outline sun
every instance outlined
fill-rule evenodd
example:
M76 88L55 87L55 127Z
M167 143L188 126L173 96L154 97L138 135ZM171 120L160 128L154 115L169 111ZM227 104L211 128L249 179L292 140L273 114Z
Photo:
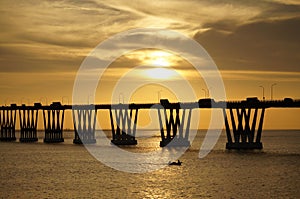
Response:
M155 66L170 66L170 63L167 59L163 58L159 57L161 58L157 58L153 60L152 59L152 64Z
M174 54L161 50L146 50L139 54L139 60L140 58L142 64L145 68L141 71L141 76L143 77L147 77L152 79L161 80L174 79L179 74L172 67L176 65L176 58L177 58Z
M147 65L149 65L149 67L153 67L154 68L150 68L144 71L146 76L153 79L161 79L159 80L171 79L178 74L171 68L169 68L172 64L172 56L174 56L173 54L163 51L157 50L155 51L149 52L149 53L146 60Z
M174 77L178 74L173 70L165 68L163 68L159 67L161 68L157 68L149 69L145 70L145 75L153 79L158 79L162 80L175 78Z
M153 51L155 52L150 52L148 56L147 63L148 64L152 66L164 67L168 67L171 66L171 58L173 55L167 52L163 51Z

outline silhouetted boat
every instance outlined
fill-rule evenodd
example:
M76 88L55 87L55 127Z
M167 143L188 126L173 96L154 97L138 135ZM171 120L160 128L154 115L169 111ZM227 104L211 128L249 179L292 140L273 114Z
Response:
M176 162L169 162L168 165L175 165L179 166L183 163L179 160Z

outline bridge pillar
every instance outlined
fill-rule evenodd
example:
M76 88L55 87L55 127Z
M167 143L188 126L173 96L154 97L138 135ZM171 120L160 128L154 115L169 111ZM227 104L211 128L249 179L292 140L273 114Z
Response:
M16 114L17 110L16 108L16 104L11 104L11 106L9 107L5 107L5 108L1 110L0 116L1 126L0 141L15 141L16 139L15 132Z
M162 104L164 108L163 110L159 109L158 110L158 115L161 134L161 136L160 147L171 146L190 146L190 141L188 140L191 120L192 108L189 108L181 109L179 105L174 106L169 103L168 100L161 100L161 104ZM164 119L165 122L163 122L163 117ZM160 112L163 111L163 113ZM166 132L164 130L165 128ZM187 119L186 117L187 114Z
M64 142L63 133L64 113L64 107L61 106L60 102L53 102L49 107L45 107L43 110L43 118L44 122L45 134L44 142L47 143L53 143Z
M24 105L19 109L19 113L20 127L21 130L20 135L20 142L34 142L38 141L37 132L38 111L38 108L42 105L39 103L35 103L34 107L27 107Z
M91 144L96 143L95 134L95 127L96 121L97 111L94 106L86 105L88 106L80 107L73 107L72 109L73 121L74 125L75 137L73 141L74 144Z
M135 138L136 132L136 128L138 113L139 108L134 108L122 107L122 105L118 105L120 106L112 108L110 110L110 114L112 133L112 138L111 143L115 144L116 145L135 145L137 144L137 140ZM115 128L116 125L116 130Z
M229 108L229 114L224 108L223 111L225 121L226 133L228 142L226 144L226 149L262 149L263 147L261 140L261 136L262 132L265 109L264 107L256 108L250 108L252 107L246 108ZM256 132L257 120L258 122L259 109L261 110L260 115L258 127ZM230 115L231 123L231 129L228 120L228 115ZM252 114L252 110L255 112Z

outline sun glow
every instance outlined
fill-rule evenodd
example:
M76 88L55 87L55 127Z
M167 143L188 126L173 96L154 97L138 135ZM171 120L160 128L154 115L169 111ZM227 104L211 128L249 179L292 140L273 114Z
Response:
M154 68L150 69L148 69L144 71L146 76L147 76L154 79L170 79L177 75L177 74L172 68L168 69L172 64L172 58L174 55L170 53L163 51L151 51L153 52L149 52L149 53L146 60L145 59L146 64Z
M149 64L153 66L166 67L171 66L171 58L173 55L167 52L163 51L154 51L149 54L149 59L147 60L147 64Z
M154 69L149 69L145 71L146 75L147 76L154 79L170 79L176 76L177 74L174 70L163 68L152 68Z
M164 58L158 58L154 60L152 60L152 64L155 66L170 66L170 63L168 62L169 61Z

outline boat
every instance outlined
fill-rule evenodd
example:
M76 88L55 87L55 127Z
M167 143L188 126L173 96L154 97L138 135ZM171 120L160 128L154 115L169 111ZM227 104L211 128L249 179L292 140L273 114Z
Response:
M179 160L176 162L171 162L169 161L168 165L175 165L179 166L183 163Z

